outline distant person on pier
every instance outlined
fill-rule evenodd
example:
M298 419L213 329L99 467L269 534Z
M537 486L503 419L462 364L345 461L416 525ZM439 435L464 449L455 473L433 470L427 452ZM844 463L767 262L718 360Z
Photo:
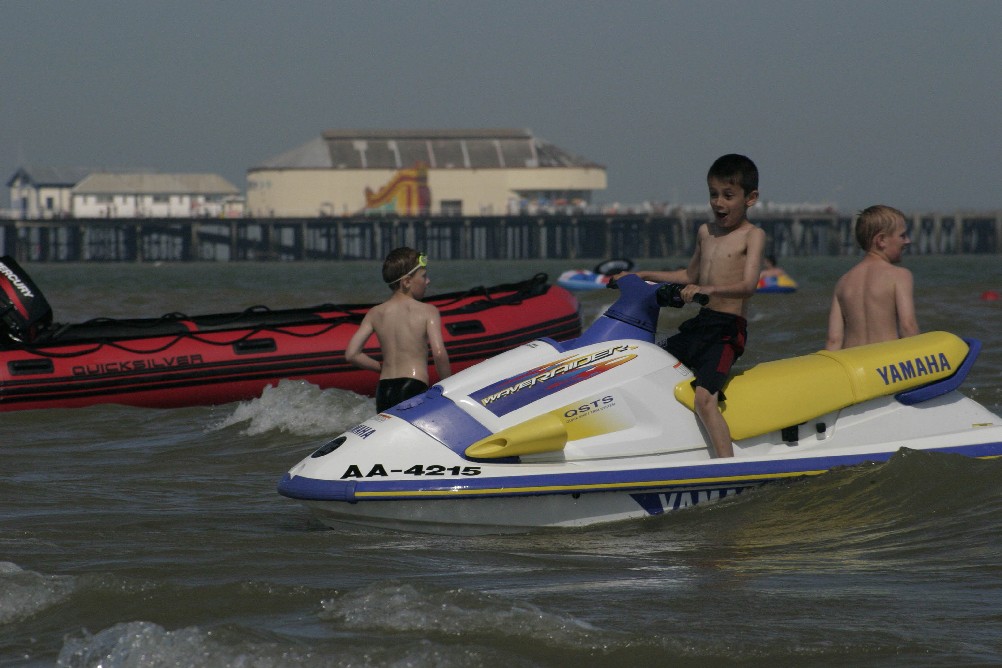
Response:
M858 244L866 253L863 259L841 277L836 284L829 315L826 350L835 350L912 336L919 333L914 304L912 274L908 269L899 266L904 250L910 243L904 213L894 208L883 205L874 205L860 212L855 223L855 234Z
M441 380L452 374L443 338L440 314L435 306L421 301L430 282L427 270L427 255L410 248L402 247L393 250L387 255L382 268L383 280L393 292L387 300L369 310L349 342L345 355L347 360L357 367L378 372L380 376L376 394L376 410L381 412L428 389L429 384L428 363L428 352L430 348L436 371ZM365 343L374 332L381 346L382 362L376 360L361 350Z
M717 159L708 171L707 180L712 219L699 227L694 254L686 268L670 271L641 271L636 274L646 281L682 283L682 298L689 303L698 292L709 295L709 303L694 317L680 324L679 332L668 339L662 346L694 372L695 411L710 438L716 457L732 457L734 453L730 429L719 408L719 402L725 400L722 389L728 379L733 364L743 352L747 335L746 309L748 300L755 292L759 281L765 238L765 232L747 219L747 210L758 201L758 169L750 159L742 155L728 154Z

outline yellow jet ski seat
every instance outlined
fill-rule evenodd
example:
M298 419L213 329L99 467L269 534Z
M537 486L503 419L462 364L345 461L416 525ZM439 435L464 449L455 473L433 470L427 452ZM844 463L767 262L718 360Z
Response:
M948 332L937 331L906 338L836 351L820 351L803 356L763 363L734 375L724 387L725 400L720 405L734 440L738 440L782 429L869 399L902 392L948 378L956 373L968 355L969 347L965 341ZM684 405L693 410L695 394L690 379L675 386L675 397Z

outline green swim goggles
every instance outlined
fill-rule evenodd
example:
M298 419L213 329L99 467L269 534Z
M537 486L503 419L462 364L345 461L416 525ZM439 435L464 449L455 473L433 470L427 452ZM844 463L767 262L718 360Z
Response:
M418 259L418 264L414 266L411 270L406 273L388 284L391 286L407 277L412 275L419 269L427 266L427 255L424 253L420 253Z

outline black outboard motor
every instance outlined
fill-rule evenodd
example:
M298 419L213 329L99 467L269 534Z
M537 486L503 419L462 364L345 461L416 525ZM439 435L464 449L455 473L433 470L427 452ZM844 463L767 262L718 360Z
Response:
M15 260L9 256L2 256L0 260L0 341L7 340L20 343L30 343L45 329L52 324L52 310L42 293Z

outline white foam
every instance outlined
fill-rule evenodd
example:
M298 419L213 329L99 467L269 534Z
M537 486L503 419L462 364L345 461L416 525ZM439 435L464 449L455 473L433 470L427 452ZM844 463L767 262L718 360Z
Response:
M84 631L80 637L67 637L56 664L61 667L79 667L100 666L104 668L120 668L137 666L281 666L278 653L272 661L261 657L251 661L242 650L232 651L213 641L209 634L195 627L169 631L158 625L148 622L138 621L118 624L95 634Z
M24 570L12 562L0 562L0 625L29 617L60 603L71 596L76 586L76 579L71 576L52 576Z
M236 628L204 630L196 626L171 631L151 622L135 621L115 625L94 635L84 630L80 635L67 637L56 663L59 668L135 668L189 666L203 666L215 668L283 668L294 666L301 668L332 668L338 666L437 666L502 665L504 657L490 650L456 647L426 640L366 649L362 655L340 641L335 645L303 646L301 642L248 640L248 631Z
M436 633L467 636L473 632L488 635L502 634L542 640L559 645L580 646L596 629L582 620L546 612L528 603L461 589L443 590L426 589L407 584L384 582L357 590L322 602L321 618L342 623L349 628L401 632Z
M231 414L215 425L210 426L209 430L214 431L241 424L247 424L242 433L248 435L256 435L275 430L310 437L340 433L374 415L375 407L373 399L345 390L331 389L325 390L305 381L282 380L278 385L266 387L259 398L239 403Z

